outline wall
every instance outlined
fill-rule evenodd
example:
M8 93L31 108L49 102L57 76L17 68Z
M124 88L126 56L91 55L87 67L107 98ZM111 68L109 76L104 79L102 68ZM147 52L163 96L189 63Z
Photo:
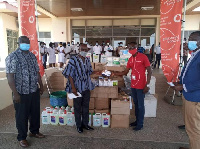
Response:
M50 18L39 18L38 21L39 27L39 31L42 32L51 32L52 30L52 19Z
M186 15L185 30L200 30L200 15Z
M16 18L6 14L2 13L0 13L0 34L1 32L0 41L0 54L1 52L0 57L0 67L5 67L5 58L7 57L8 53L7 37L6 29L9 29L18 31L17 23L16 22Z
M1 80L0 78L0 110L1 110L12 104L12 93L10 88L9 87L8 82L6 78L2 78Z

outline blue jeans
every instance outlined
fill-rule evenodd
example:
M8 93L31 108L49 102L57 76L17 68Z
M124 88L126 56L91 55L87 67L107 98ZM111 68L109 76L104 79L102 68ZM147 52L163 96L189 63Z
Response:
M145 94L143 93L143 89L139 89L131 88L133 101L135 105L135 113L137 126L142 126L143 128L144 118L145 111L144 102Z

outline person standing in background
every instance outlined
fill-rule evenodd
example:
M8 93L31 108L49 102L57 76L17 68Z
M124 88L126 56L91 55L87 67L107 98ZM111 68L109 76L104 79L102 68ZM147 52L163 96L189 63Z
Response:
M189 51L187 42L186 38L184 38L183 45L183 57L184 67L187 63L188 59L188 55Z
M140 53L144 53L143 54L145 53L145 49L140 45L142 44L139 44L137 49L138 49L139 54Z
M45 45L47 45L43 42L40 42L40 53L42 57L42 60L44 69L46 69L47 55L47 49Z
M113 49L113 48L110 44L109 42L108 42L104 49L106 57L107 56L108 57L112 57Z
M151 63L150 49L151 47L148 43L146 47L145 45L145 53L144 53L148 58Z
M153 54L154 56L154 43L151 47L150 52L151 61L155 60L154 59Z
M57 47L58 55L58 63L60 64L60 68L58 69L62 70L63 68L63 67L65 60L64 55L65 57L64 51L64 47L62 46L62 42L60 42L58 48Z
M29 136L37 138L44 138L45 136L39 132L40 124L40 94L43 95L43 85L40 74L37 59L33 53L29 51L30 47L30 41L28 37L24 36L21 36L18 38L19 46L17 50L8 55L5 61L6 65L6 74L9 85L12 91L13 97L13 102L15 110L16 125L18 132L17 140L19 141L19 145L24 148L29 147L29 143L26 139L28 130L28 120L30 124L29 130L30 130Z
M67 46L64 48L65 56L65 63L68 62L68 61L70 57L70 53L72 53L72 47L70 46L70 42L67 42Z
M101 59L102 48L99 44L97 40L96 43L94 47L93 46L93 51L95 55L99 55L99 63Z
M157 64L159 65L157 67L159 70L161 58L161 52L160 43L159 41L159 45L155 47L154 51L156 55L156 60L154 66L155 69Z
M55 51L56 51L53 43L51 41L49 44L49 48L47 49L47 53L49 56L49 67L55 67L56 59Z
M118 45L118 47L116 49L116 56L119 57L120 57L120 50L123 50L123 42L119 42Z

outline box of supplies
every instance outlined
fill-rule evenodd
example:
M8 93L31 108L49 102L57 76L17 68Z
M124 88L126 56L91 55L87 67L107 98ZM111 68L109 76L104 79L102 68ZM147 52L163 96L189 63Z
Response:
M95 89L91 91L91 97L102 98L118 98L118 86L104 86L100 87L95 87Z
M146 95L144 100L145 112L144 118L145 117L156 117L157 103L157 99L152 95Z
M111 114L113 115L117 115L119 114L122 115L120 114L124 115L122 114L126 115L130 115L130 101L128 100L118 100L112 99L111 102Z
M104 109L109 109L110 107L110 99L108 98L95 98L95 109L101 110Z
M121 66L106 66L105 69L109 71L114 71L123 72L126 68L127 67Z
M111 128L129 128L129 115L112 115L111 118Z
M110 109L105 109L101 110L95 109L95 113L101 113L102 114L103 113L110 114Z
M95 107L95 99L94 98L90 98L89 109L93 110Z

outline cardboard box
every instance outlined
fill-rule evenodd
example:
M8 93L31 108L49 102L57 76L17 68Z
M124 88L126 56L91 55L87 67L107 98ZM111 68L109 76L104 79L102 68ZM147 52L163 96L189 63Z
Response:
M95 98L90 98L89 109L93 110L95 107Z
M95 70L98 71L103 71L105 68L105 64L99 63L95 63Z
M90 110L94 110L95 106L95 99L94 98L90 98L89 108ZM68 95L67 98L68 106L74 107L73 106L73 99L69 99Z
M95 68L95 63L91 62L92 69L94 70Z
M112 115L111 118L111 128L129 128L129 115Z
M93 114L94 112L95 114L95 110L89 110L89 113Z
M123 77L117 76L115 76L111 79L114 80L118 80L118 87L125 87L124 81Z
M73 107L73 99L69 99L68 94L67 97L68 106Z
M117 114L121 114L130 115L130 101L120 100L116 100L112 99L111 102L111 113L112 115Z
M52 73L52 75L50 76L55 77L64 77L61 71L57 72Z
M95 113L101 113L102 114L103 113L110 114L110 109L106 109L100 110L95 109Z
M116 71L121 72L125 70L127 68L123 66L106 66L105 69L109 71Z
M97 87L92 91L91 92L91 97L102 98L118 98L118 86L113 86L111 87L105 86L101 87Z
M110 99L108 98L95 98L95 109L101 110L104 109L109 109L110 107Z

